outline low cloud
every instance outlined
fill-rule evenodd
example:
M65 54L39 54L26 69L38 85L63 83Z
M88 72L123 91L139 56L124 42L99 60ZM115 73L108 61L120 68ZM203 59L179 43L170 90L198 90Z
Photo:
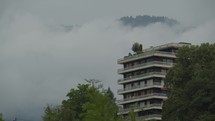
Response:
M184 27L181 25L170 27L161 23L157 23L144 27L138 27L132 28L124 26L116 20L110 19L103 19L95 20L74 28L68 32L61 29L55 31L52 26L59 26L57 25L48 25L39 18L30 14L24 14L20 15L4 15L0 21L0 94L1 99L0 104L0 112L2 112L6 118L17 117L22 119L31 120L31 119L38 120L43 113L43 108L48 104L60 104L69 90L75 87L79 83L85 83L83 79L97 79L101 80L105 87L110 86L116 95L117 93L117 79L121 78L121 76L117 75L117 69L122 67L117 64L117 59L121 58L126 55L131 51L131 47L134 42L138 42L142 43L144 48L146 48L170 42L188 42L194 44L198 44L206 42L214 43L215 33L215 21L212 20L198 26L192 27Z

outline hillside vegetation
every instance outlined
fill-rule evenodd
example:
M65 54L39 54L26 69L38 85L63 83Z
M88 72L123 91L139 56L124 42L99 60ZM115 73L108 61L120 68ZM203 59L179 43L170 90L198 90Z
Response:
M178 24L179 22L173 19L167 18L169 17L159 16L151 16L147 15L141 16L142 15L134 17L130 16L122 17L119 19L124 25L134 27L145 26L155 23L160 22L168 25L171 26Z

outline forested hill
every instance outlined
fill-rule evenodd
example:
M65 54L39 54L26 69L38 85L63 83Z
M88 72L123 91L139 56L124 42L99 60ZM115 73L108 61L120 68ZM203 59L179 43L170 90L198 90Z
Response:
M136 16L135 18L131 16L130 17L126 16L127 17L122 17L119 19L124 25L133 27L146 26L150 24L156 23L159 22L166 24L170 26L172 26L178 24L178 21L177 21L173 19L167 18L169 17L159 16L153 16L146 15L142 16Z

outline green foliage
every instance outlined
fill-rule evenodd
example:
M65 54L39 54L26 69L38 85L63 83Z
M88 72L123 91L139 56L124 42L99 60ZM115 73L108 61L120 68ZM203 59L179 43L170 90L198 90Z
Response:
M108 91L104 90L100 92L101 91L97 90L93 92L90 97L90 101L86 103L83 105L83 109L86 111L85 120L86 121L115 121L117 118L117 111L118 109L113 98L112 97L112 91L111 93Z
M45 109L44 113L45 111L45 115L41 118L43 118L43 121L60 121L61 117L60 118L61 110L60 106L56 106L48 105Z
M215 44L212 45L208 44L202 44L201 46L197 46L185 47L181 48L178 52L177 59L177 65L170 70L166 76L165 85L168 88L172 88L174 89L168 93L168 99L164 102L163 109L163 121L215 121L215 115L214 117L215 111L215 79Z
M143 52L142 44L140 44L136 42L135 42L132 47L132 51L136 53L137 54L139 54Z
M176 20L161 16L155 16L143 15L145 16L138 15L140 16L132 17L133 16L128 17L128 16L120 18L120 21L125 25L133 27L138 27L145 26L155 23L160 22L165 24L171 26L178 24L178 22Z
M133 110L129 112L129 115L130 121L137 121L136 117L137 115Z
M0 121L4 121L3 118L3 116L1 112L0 114Z
M128 114L128 117L124 120L127 121L147 121L144 119L138 119L137 117L137 113L132 110L132 112L131 110ZM150 120L146 120L149 121L157 121L154 119Z
M69 99L63 101L62 104L62 115L63 121L71 121L69 120L76 121L82 121L84 117L83 116L85 112L82 108L82 105L86 103L87 102L89 102L90 98L90 94L96 89L91 87L87 84L79 84L77 88L78 89L71 89L67 96Z
M113 93L110 89L106 90L102 88L98 88L102 86L96 86L91 81L89 82L93 84L79 84L76 89L71 89L69 93L67 95L68 99L62 101L62 105L54 107L48 105L45 109L45 113L43 117L43 121L120 121L121 118L117 116L117 112L118 110Z

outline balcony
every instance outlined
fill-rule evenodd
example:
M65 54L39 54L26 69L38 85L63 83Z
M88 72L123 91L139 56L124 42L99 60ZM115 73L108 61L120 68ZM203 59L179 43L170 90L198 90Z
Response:
M140 54L136 54L131 56L125 56L124 58L120 59L118 59L118 64L122 64L128 62L140 59L149 57L154 56L160 56L165 57L176 58L176 53L175 52L171 52L157 51L146 51L148 52L144 52Z
M146 79L152 77L158 77L165 78L166 72L148 72L150 73L146 73L142 74L129 77L120 79L118 80L118 84L122 84L130 82L135 81L142 79Z
M150 88L154 87L161 88L163 87L163 83L159 83L153 82L153 84L141 85L135 86L128 88L120 89L118 90L118 94L122 94L130 92L137 91Z
M137 117L137 121L142 121L143 119L146 120L161 120L162 119L162 115L160 114L150 114L148 115Z
M118 104L120 105L128 103L135 102L148 99L155 98L166 99L167 97L168 96L164 93L151 93L149 94L137 96L135 96L128 98L120 100L118 100Z
M155 109L162 109L162 104L148 104L150 105L141 106L133 107L124 109L120 109L118 113L118 115L130 113L128 112L132 111L137 112L146 110Z
M152 67L154 66L161 67L171 68L174 64L175 66L175 63L164 62L160 61L154 61L150 62L139 64L129 67L121 69L118 69L118 73L120 74L132 71L135 71L141 69Z
M158 121L157 120L161 121L162 117L162 115L160 114L148 114L148 115L136 117L136 121L143 121L154 120ZM127 121L131 121L130 117L127 116L127 118L126 116L124 120Z

